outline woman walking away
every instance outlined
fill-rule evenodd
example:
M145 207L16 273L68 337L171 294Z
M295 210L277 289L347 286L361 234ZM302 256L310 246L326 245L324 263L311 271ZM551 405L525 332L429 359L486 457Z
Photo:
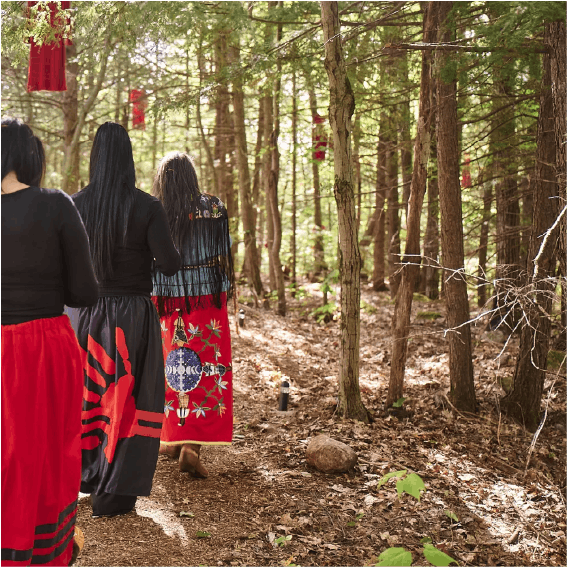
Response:
M174 240L182 255L183 268L173 277L165 277L157 272L154 277L154 298L160 316L165 360L166 395L165 416L161 437L160 453L179 459L180 470L198 477L206 477L209 473L200 460L200 445L227 445L231 443L233 425L231 348L227 306L227 293L231 293L234 277L226 208L218 198L200 192L194 166L188 155L175 152L165 156L160 164L154 181L153 192L163 203Z
M137 189L131 142L125 129L119 124L108 122L99 127L93 142L90 163L90 184L73 197L87 229L94 268L99 281L99 300L94 307L70 311L71 319L84 354L84 386L82 447L83 451L81 492L91 493L93 516L110 516L127 513L134 508L137 496L149 495L158 455L160 434L163 417L164 391L162 379L164 368L158 315L150 299L152 259L163 273L172 275L180 268L180 258L171 238L164 210L159 200Z
M80 307L94 304L97 299L97 284L90 259L87 235L79 215L71 199L61 191L40 188L45 166L43 146L28 126L15 119L3 119L1 123L2 279L1 322L2 326L1 383L1 459L2 565L68 565L72 555L77 502L81 475L81 423L82 367L80 348L67 316L63 314L64 304Z

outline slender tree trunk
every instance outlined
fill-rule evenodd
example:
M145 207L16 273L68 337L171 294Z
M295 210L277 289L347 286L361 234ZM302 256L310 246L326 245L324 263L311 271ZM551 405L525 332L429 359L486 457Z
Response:
M296 245L297 220L296 201L296 188L297 174L296 176L297 164L297 101L296 73L294 69L292 76L292 165L292 223L291 246L292 265L291 270L291 286L292 290L291 294L295 299L296 291L296 266L297 262Z
M361 128L360 124L361 120L360 114L356 112L353 124L353 133L354 147L353 160L355 176L355 181L357 205L357 227L360 232L360 226L362 210L362 181L361 174L360 149Z
M402 192L402 204L406 218L407 224L408 204L411 186L412 172L411 124L411 120L410 101L409 94L406 94L400 105L400 111L401 117L399 129L400 151L403 187ZM400 74L402 81L406 80L408 76L408 56L405 49L402 53Z
M466 282L464 278L464 250L461 193L459 169L457 109L456 92L456 79L449 82L444 81L441 70L445 67L449 59L447 52L437 51L438 60L437 93L438 110L437 115L437 149L439 176L439 187L441 218L441 233L445 288L449 348L450 394L452 402L458 410L474 412L476 408L472 359L472 349L469 308ZM439 2L439 17L440 27L447 26L447 17L453 6L453 2ZM448 42L453 41L453 32L441 29L439 41Z
M387 408L403 396L403 386L407 353L407 341L409 330L414 287L419 272L420 250L420 218L426 186L427 168L430 150L431 84L431 72L432 52L423 50L422 58L419 110L419 115L414 150L414 162L408 206L408 215L406 245L401 271L401 279L396 300L394 316L392 322L392 353L389 386L386 402ZM429 2L424 7L423 39L426 44L436 40L437 15L439 2Z
M280 256L282 237L282 229L280 211L278 205L278 185L280 169L279 161L280 157L278 143L280 124L279 112L281 85L281 59L277 58L277 74L275 79L272 99L273 107L273 127L270 137L271 156L267 198L271 212L273 228L273 243L270 250L275 278L275 283L278 298L277 309L278 316L286 316L286 303L284 278ZM278 25L276 41L281 41L282 33L282 26ZM271 5L277 5L276 1Z
M258 297L263 297L263 288L261 280L258 259L256 239L255 213L252 198L252 192L248 159L245 120L244 97L241 75L235 74L233 78L233 86L232 93L234 113L234 130L236 149L236 158L238 171L242 222L243 227L245 248L244 257L244 265L246 273L249 279L249 283ZM240 49L236 44L231 49L232 61L238 68L240 60Z
M319 163L312 155L312 162L314 211L315 236L314 243L314 275L318 276L328 269L324 259L324 251L322 229L321 197L320 188ZM318 114L317 109L317 101L314 89L308 84L308 90L313 126L315 123L315 118Z
M325 55L325 66L329 80L330 92L330 104L329 111L334 143L334 166L335 176L334 191L338 209L341 292L341 339L339 369L339 401L338 412L344 416L368 422L369 416L361 398L359 384L360 299L360 257L352 175L352 167L350 143L351 127L351 119L355 106L354 95L346 73L346 68L342 50L338 9L338 1L321 2L321 21L324 35Z
M492 181L484 182L483 199L483 209L481 230L479 244L478 287L478 306L482 308L487 304L487 290L488 286L487 275L487 261L488 241L492 202L493 198L492 187Z
M69 194L74 194L79 188L79 144L72 145L73 138L78 122L78 84L77 77L79 70L79 66L76 59L77 49L75 44L65 46L67 59L66 72L67 91L63 92L62 99L64 142L64 171L62 187L63 191Z
M80 138L87 116L91 109L102 87L103 82L106 75L106 70L110 52L112 51L113 45L110 40L110 32L106 38L100 58L100 66L95 80L88 90L88 95L78 112L75 126L72 130L72 135L70 135L69 142L66 148L63 169L63 176L62 189L66 192L71 192L71 187L69 184L69 180L73 179L73 171L78 172L78 167L74 164L74 160L78 160L79 149L80 145ZM75 182L78 183L78 173Z
M400 272L401 255L400 250L400 227L399 212L398 189L398 153L396 145L397 137L391 114L388 126L387 173L388 197L388 223L389 231L388 260L390 291L391 298L395 298L398 290L401 277Z
M254 215L254 225L256 226L257 240L257 263L260 271L261 264L262 250L264 242L263 218L261 198L262 194L261 188L263 184L262 181L262 163L261 152L263 143L264 121L264 107L263 98L259 98L258 101L258 124L254 160L254 172L252 188L252 199Z
M538 120L536 158L536 168L534 188L534 223L528 258L529 281L527 290L523 295L523 315L527 319L521 331L519 352L515 370L512 390L502 400L501 405L507 413L532 432L537 428L540 416L540 408L544 384L551 329L552 296L555 285L552 280L555 269L557 246L560 231L558 226L549 234L546 241L543 237L556 220L558 211L558 187L555 167L557 159L552 91L551 60L558 46L552 44L552 24L546 23L544 30L544 43L550 47L550 53L543 54L543 73ZM565 27L561 37L557 39L565 51Z
M437 158L437 146L436 133L433 121L436 118L432 114L432 131L429 176L427 187L428 187L427 218L426 230L424 240L424 248L425 264L423 272L424 286L425 295L430 299L435 300L439 299L439 269L437 268L439 257L439 192Z
M553 101L553 112L555 119L555 142L556 154L555 171L559 188L559 206L563 215L560 220L559 241L559 254L561 270L561 323L562 329L557 341L557 346L567 351L567 209L567 158L567 77L565 71L567 67L567 34L565 20L557 22L552 22L550 26L550 35L549 44L551 52L551 78Z
M502 108L494 117L496 125L492 138L494 150L494 163L497 179L495 187L495 193L497 213L496 218L496 273L495 292L501 316L507 314L510 306L506 306L507 298L513 296L510 292L519 286L520 268L520 218L516 156L510 150L515 138L515 107L509 103L510 86L514 72L511 61L504 61L504 68L495 67L495 84L497 96L494 100L495 110ZM514 318L511 311L509 317Z
M272 254L274 239L274 233L273 214L270 197L270 179L272 164L272 149L271 144L272 140L271 136L273 129L273 96L270 94L263 97L264 103L264 139L266 148L263 157L262 179L264 191L266 223L266 240L268 252L270 291L274 292L277 288L276 276Z
M388 288L385 283L385 200L387 187L386 180L387 146L385 139L386 117L383 111L380 117L380 126L377 149L376 195L374 221L374 247L373 258L374 262L373 281L373 291L387 291Z

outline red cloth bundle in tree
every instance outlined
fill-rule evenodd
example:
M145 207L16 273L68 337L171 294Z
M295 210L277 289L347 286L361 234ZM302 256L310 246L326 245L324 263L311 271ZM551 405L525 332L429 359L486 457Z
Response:
M65 72L66 58L65 45L70 45L72 41L63 38L63 31L70 23L67 18L62 17L59 11L57 2L49 2L50 20L51 27L57 30L55 42L44 43L39 47L32 38L30 42L30 53L27 88L28 92L41 90L56 91L67 91ZM61 9L70 9L70 1L61 1ZM32 7L38 3L35 1L28 1L28 8Z
M465 164L463 168L462 177L461 188L470 188L472 185L472 181L470 171L470 157L467 155L465 155Z
M328 137L324 126L325 118L316 113L313 117L313 133L312 137L313 143L313 159L317 161L324 161L325 157L325 153L328 143Z
M133 104L132 128L135 129L145 130L145 110L147 107L147 103L146 94L144 90L133 89L130 93L130 100Z

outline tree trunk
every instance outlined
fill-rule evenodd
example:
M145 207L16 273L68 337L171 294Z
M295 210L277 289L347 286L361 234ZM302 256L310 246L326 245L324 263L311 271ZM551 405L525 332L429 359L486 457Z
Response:
M270 179L272 164L272 156L271 137L273 129L273 97L271 92L263 97L264 105L264 132L265 152L263 156L262 179L265 200L266 230L266 241L268 252L270 292L277 290L277 283L272 254L274 239L274 226L272 216L272 209L270 197Z
M566 34L565 21L550 23L550 47L552 51L551 63L552 89L554 116L556 154L556 172L559 189L559 207L562 209L567 206L566 191L567 112L566 107L566 51L565 38ZM557 340L558 345L565 347L567 327L567 306L566 302L567 286L567 246L566 223L564 218L560 225L559 242L559 271L561 278L561 332Z
M492 202L493 198L492 191L492 181L484 182L483 199L483 208L482 221L479 244L479 248L478 281L477 285L478 295L478 306L481 308L485 307L487 302L487 290L488 286L487 275L487 261L488 241Z
M64 163L62 185L62 190L69 194L73 194L77 192L79 188L79 145L72 146L73 138L78 120L78 84L77 77L79 70L79 66L76 57L77 51L76 44L65 46L67 59L66 72L67 89L62 95L63 126L64 136Z
M387 187L386 182L387 146L385 139L386 117L383 111L380 116L380 125L377 149L377 161L376 184L374 223L374 246L373 259L374 263L373 278L373 291L387 291L388 288L385 283L385 200Z
M321 196L320 189L319 163L312 154L311 158L312 166L313 181L314 217L315 232L314 247L314 275L318 276L328 269L324 259L324 252L322 228ZM317 102L314 90L310 85L308 89L310 106L312 118L312 125L315 125L315 118L317 114Z
M402 202L407 224L408 204L411 186L412 172L411 130L411 122L410 99L408 93L404 98L400 105L400 111L401 117L399 130L400 148L403 187L402 192ZM408 76L408 57L407 52L405 49L400 60L402 66L400 74L402 80L406 80Z
M291 270L291 294L295 299L297 282L296 277L296 266L297 262L296 245L297 220L296 201L296 189L297 177L296 173L297 165L297 100L296 73L293 69L292 80L292 221L291 248L292 265Z
M258 237L257 240L257 262L260 272L262 252L264 240L263 225L263 219L261 203L262 171L262 163L261 152L263 143L264 121L264 107L263 98L258 98L258 122L256 142L254 158L254 172L252 188L252 200L254 216L254 223Z
M62 189L67 193L71 192L72 185L69 183L75 179L74 183L78 183L78 176L74 178L73 170L78 171L78 166L74 165L74 160L78 160L80 142L80 138L87 116L96 100L97 96L101 89L106 73L107 64L113 45L110 40L110 31L105 40L103 49L100 58L100 67L96 76L96 80L88 90L88 96L78 112L75 127L69 133L69 142L66 148L63 169L63 176Z
M437 145L435 128L432 123L431 153L430 156L430 173L427 186L428 186L427 220L425 237L424 238L424 248L425 266L423 271L424 287L425 295L430 299L435 300L439 299L439 270L437 267L439 259L439 193L437 159ZM433 115L431 121L435 119Z
M512 391L502 399L501 406L510 415L532 432L538 427L551 329L550 317L554 287L553 279L559 232L559 226L552 231L546 243L543 237L554 223L558 212L558 187L555 167L557 158L554 126L550 53L543 56L543 73L537 133L536 166L534 189L534 209L533 228L528 257L529 280L526 292L522 294L523 316L527 319L521 330L519 353L515 369ZM544 43L550 47L551 54L555 55L558 45L552 45L552 38L565 49L564 27L562 37L552 36L552 24L546 23L544 33Z
M459 169L457 109L456 92L456 79L445 83L441 73L449 60L449 54L440 50L435 55L438 59L437 94L438 109L437 116L437 147L441 220L441 233L445 288L449 348L450 394L453 405L459 410L473 412L476 408L472 355L470 320L466 281L464 277L464 250L461 193ZM439 18L440 26L447 26L447 17L453 6L453 2L439 2ZM448 42L453 41L453 33L449 30L441 30L439 41Z
M277 314L285 317L286 309L285 284L280 255L282 236L282 229L280 211L278 204L278 185L280 169L279 161L280 157L278 143L280 124L279 110L281 86L281 60L278 56L277 63L277 70L273 88L273 95L271 99L273 106L273 128L269 135L270 145L270 168L268 180L267 207L271 212L273 241L270 251L278 300L277 307ZM276 43L281 42L282 32L282 25L280 24L277 29ZM275 7L282 2L271 2L269 6Z
M245 245L244 262L245 271L249 279L249 283L258 297L262 297L263 291L258 260L256 237L255 214L252 198L252 192L248 159L245 120L244 97L242 85L242 77L236 73L233 78L233 85L232 94L234 113L234 130L240 194L241 214ZM232 61L238 68L240 65L240 48L235 44L231 49Z
M334 149L334 170L335 174L334 191L338 209L341 293L341 338L339 368L339 399L338 412L343 416L368 422L369 416L361 398L359 384L360 299L360 257L352 175L352 167L350 141L351 129L351 119L355 106L354 95L346 73L346 68L342 50L338 9L338 2L334 1L321 2L321 21L324 35L325 55L325 66L329 80L330 94L329 116L333 133Z
M402 397L405 368L407 357L407 341L409 330L414 287L419 272L420 252L420 218L426 186L428 160L430 151L431 85L431 72L432 52L423 50L422 57L419 110L419 115L414 150L414 162L408 206L407 232L405 253L402 262L400 284L396 298L395 310L392 322L392 354L389 385L386 406L391 407L393 403ZM426 44L436 40L437 15L439 2L429 2L424 8L423 40Z
M387 155L387 169L388 201L388 223L389 231L388 260L390 291L391 298L395 298L399 287L400 279L401 258L400 249L400 227L399 212L398 189L398 165L397 136L392 115L390 118L388 126Z

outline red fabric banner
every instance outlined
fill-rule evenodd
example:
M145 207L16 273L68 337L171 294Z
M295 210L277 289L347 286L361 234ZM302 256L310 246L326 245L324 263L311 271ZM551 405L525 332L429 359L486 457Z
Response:
M135 129L145 130L145 110L147 107L147 103L146 94L144 90L133 89L130 93L130 100L133 104L132 128Z
M53 91L67 91L65 72L66 59L65 46L71 44L70 39L64 39L61 32L69 23L68 18L62 19L56 2L49 2L50 18L50 24L52 28L62 30L57 32L55 41L49 44L43 43L40 47L31 38L30 43L30 53L27 90L28 92L44 90ZM70 9L70 1L61 1L61 9ZM36 5L37 1L28 1L28 9Z
M320 162L325 160L325 154L328 143L328 137L324 125L326 119L318 114L313 115L313 132L312 136L313 144L313 159Z

